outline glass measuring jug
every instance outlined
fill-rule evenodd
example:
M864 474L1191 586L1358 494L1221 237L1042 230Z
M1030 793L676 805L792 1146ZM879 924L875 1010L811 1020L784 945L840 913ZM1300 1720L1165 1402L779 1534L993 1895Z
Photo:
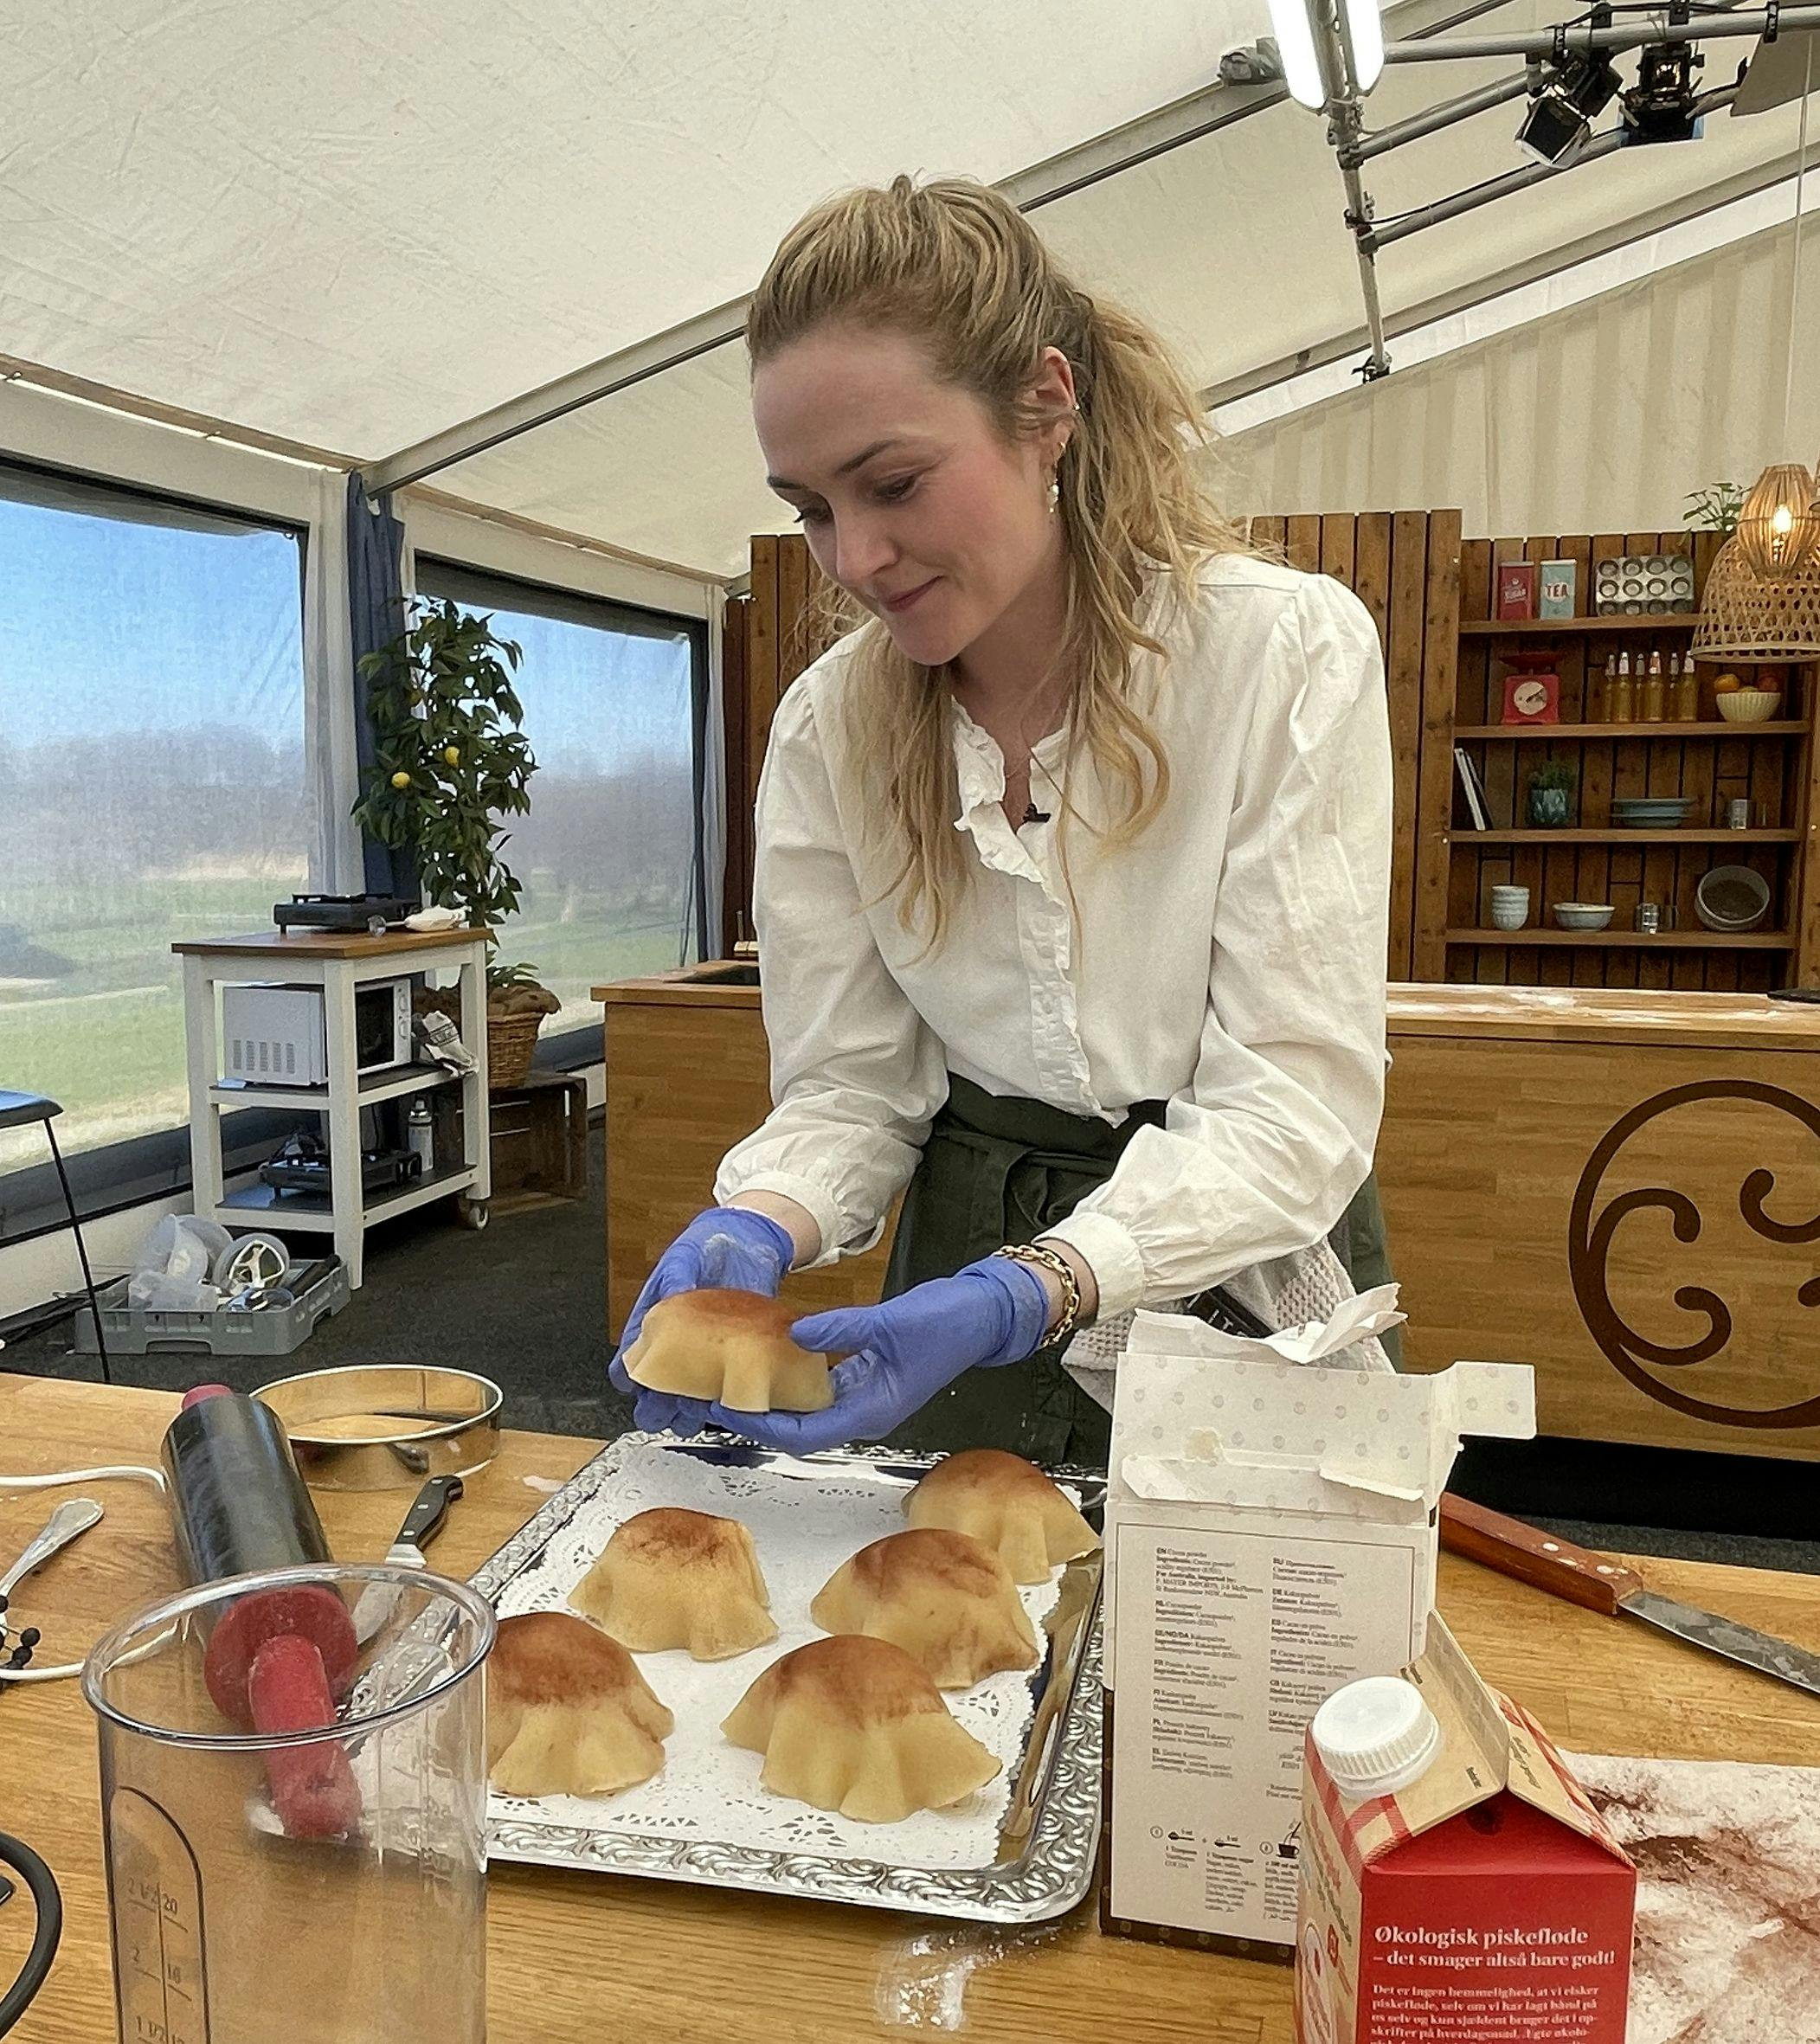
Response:
M486 2037L486 1766L483 1665L497 1629L490 1606L468 1586L403 1567L324 1564L228 1578L166 1601L119 1626L90 1653L82 1687L99 1719L102 1809L119 2031L124 2044L475 2044ZM327 1729L257 1733L218 1707L230 1646L247 1616L326 1597L348 1610L350 1662L331 1675L341 1713Z

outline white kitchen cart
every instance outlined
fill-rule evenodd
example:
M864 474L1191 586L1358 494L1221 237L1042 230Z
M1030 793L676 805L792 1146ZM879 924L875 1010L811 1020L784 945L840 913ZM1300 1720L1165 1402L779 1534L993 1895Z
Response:
M229 1228L278 1228L328 1233L356 1289L362 1283L363 1233L368 1226L453 1193L468 1225L485 1226L490 1190L486 1003L486 931L472 929L436 933L287 934L275 930L217 941L181 941L171 947L183 960L194 1211ZM259 980L323 988L328 1082L319 1086L264 1085L227 1080L222 1076L218 989L224 984ZM355 989L365 982L432 971L460 973L460 1037L475 1062L473 1071L457 1075L429 1064L358 1077L355 1052ZM454 1083L462 1087L462 1159L403 1186L364 1196L361 1163L360 1110L380 1102ZM222 1111L254 1106L314 1110L325 1116L332 1180L329 1195L278 1191L260 1182L230 1192L225 1189L221 1133Z

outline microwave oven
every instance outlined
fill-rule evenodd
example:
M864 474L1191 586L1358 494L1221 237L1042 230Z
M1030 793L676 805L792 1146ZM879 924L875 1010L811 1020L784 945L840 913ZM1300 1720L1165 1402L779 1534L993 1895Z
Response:
M222 1019L224 1077L255 1084L310 1086L326 1084L329 1077L324 989L319 986L277 983L234 983L222 987ZM405 976L363 983L353 991L356 1077L409 1065L413 1058L410 978Z

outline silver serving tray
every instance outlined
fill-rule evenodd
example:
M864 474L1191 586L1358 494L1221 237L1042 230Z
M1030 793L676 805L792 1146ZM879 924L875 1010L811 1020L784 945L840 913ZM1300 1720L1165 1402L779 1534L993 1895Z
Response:
M1046 1623L1043 1660L1029 1677L1036 1709L992 1863L974 1868L934 1870L897 1867L885 1861L762 1849L730 1842L500 1818L488 1822L489 1859L633 1875L1000 1923L1034 1923L1063 1914L1082 1899L1094 1879L1100 1827L1102 1743L1100 1594L1101 1558L1098 1552L1066 1565L1057 1604ZM683 1442L633 1433L608 1445L473 1576L473 1586L493 1601L518 1577L540 1568L547 1546L579 1512L611 1493L628 1449L656 1443L719 1466L769 1469L788 1479L814 1482L823 1469L851 1476L862 1469L908 1487L942 1458L862 1449L799 1458L737 1443ZM1055 1469L1093 1517L1103 1504L1106 1478L1096 1472Z

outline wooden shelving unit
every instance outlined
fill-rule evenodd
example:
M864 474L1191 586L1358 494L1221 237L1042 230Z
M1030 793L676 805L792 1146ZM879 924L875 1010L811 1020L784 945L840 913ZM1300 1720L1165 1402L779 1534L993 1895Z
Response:
M1594 948L1645 950L1665 949L1695 950L1721 949L1786 951L1794 948L1794 940L1785 932L1713 933L1703 929L1646 933L1612 929L1598 931L1569 931L1546 926L1505 931L1491 928L1450 929L1446 934L1448 944L1477 947Z
M1628 844L1740 845L1797 842L1801 833L1792 829L1634 829L1615 826L1599 829L1524 827L1504 831L1470 832L1470 841L1479 846L1529 845L1544 848L1566 845L1624 845ZM1454 834L1465 842L1470 834L1462 831Z
M1695 614L1669 613L1621 616L1592 616L1562 619L1502 620L1471 617L1462 620L1462 638L1575 637L1627 633L1655 633L1693 629L1697 620Z
M1575 561L1584 601L1596 558L1623 553L1691 553L1700 590L1720 547L1717 536L1702 533L1558 536L1462 543L1457 672L1448 701L1424 700L1423 807L1415 858L1445 906L1412 943L1418 978L1470 982L1755 991L1820 977L1820 875L1804 854L1813 806L1815 670L1788 669L1780 717L1753 724L1719 718L1710 685L1719 669L1702 665L1701 716L1697 722L1599 722L1605 661L1613 651L1683 650L1697 621L1695 614L1501 621L1489 616L1498 563L1509 559ZM1748 865L1771 885L1771 927L1733 935L1706 931L1694 913L1695 888L1710 868ZM1503 725L1498 719L1517 640L1547 646L1560 680L1560 724ZM1573 810L1568 826L1551 830L1526 823L1527 783L1544 759L1574 768ZM1621 797L1691 796L1689 820L1681 827L1630 831L1611 821L1611 803ZM1531 926L1510 933L1490 929L1489 889L1501 882L1530 888ZM1566 932L1553 927L1551 907L1560 900L1613 903L1614 925L1603 932ZM1455 745L1465 748L1484 786L1491 829L1470 828L1452 763ZM1639 902L1672 905L1675 929L1648 935L1630 927ZM1726 805L1739 795L1760 807L1767 823L1743 832L1724 828Z
M1389 959L1393 980L1759 991L1791 982L1820 984L1820 852L1807 855L1817 758L1811 734L1820 678L1812 667L1791 671L1778 718L1750 725L1720 719L1709 689L1718 670L1702 668L1701 717L1688 723L1603 723L1599 681L1609 652L1686 650L1698 612L1504 621L1490 615L1498 561L1572 559L1584 603L1594 559L1608 555L1691 552L1700 591L1721 543L1713 534L1602 534L1464 541L1457 511L1260 517L1251 536L1299 569L1331 575L1359 595L1376 623L1384 652L1395 787ZM1771 884L1772 927L1733 937L1704 931L1694 913L1694 889L1713 865L1748 864ZM1548 651L1561 683L1558 725L1502 725L1503 678L1520 648ZM1568 761L1577 773L1573 812L1560 830L1527 826L1524 810L1528 774L1543 760ZM1692 795L1695 806L1682 827L1630 830L1611 820L1615 797ZM1489 887L1501 881L1530 887L1531 928L1510 934L1489 929ZM1466 748L1485 786L1491 828L1476 832L1467 825L1455 767L1456 745ZM1596 933L1556 931L1549 910L1564 899L1614 903L1614 928ZM1650 937L1631 929L1637 903L1672 904L1674 931ZM1763 807L1764 826L1738 832L1724 828L1727 802L1738 795Z
M1552 724L1456 724L1454 733L1457 740L1473 739L1530 741L1570 738L1590 741L1630 738L1664 741L1705 736L1733 738L1784 737L1808 733L1805 721L1785 719L1740 723L1717 718L1708 721L1636 723L1584 722Z

